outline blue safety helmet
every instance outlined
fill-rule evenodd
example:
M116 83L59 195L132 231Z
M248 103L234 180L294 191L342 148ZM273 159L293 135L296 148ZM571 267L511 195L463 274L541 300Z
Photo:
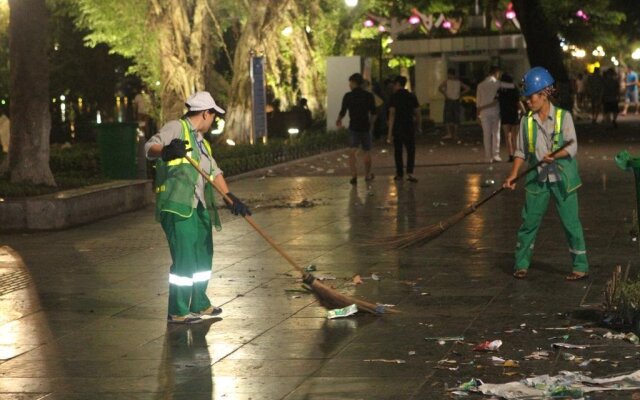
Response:
M523 85L523 95L527 97L539 92L544 89L554 84L554 79L551 75L545 68L541 67L534 67L527 72L524 76L522 81Z

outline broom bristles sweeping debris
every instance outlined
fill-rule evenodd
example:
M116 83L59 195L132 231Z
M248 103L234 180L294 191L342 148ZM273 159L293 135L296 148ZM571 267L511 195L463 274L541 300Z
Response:
M403 249L419 245L423 245L439 236L452 226L456 224L470 214L474 212L481 206L500 193L506 188L501 187L489 195L477 202L470 205L447 219L431 225L422 228L418 228L408 232L389 237L374 239L367 242L367 245L374 246L382 246L391 249ZM544 161L540 161L515 177L514 182L520 179L540 166L544 164ZM552 157L573 143L573 140L569 140L556 150L548 155Z
M314 277L312 274L305 272L303 268L299 265L256 223L250 215L242 216L254 229L261 236L293 267L302 275L303 281L316 295L322 303L341 308L352 304L356 304L359 310L365 311L376 314L389 313L396 313L400 311L387 308L383 305L370 303L362 300L349 297L325 285ZM191 164L205 179L227 202L232 203L232 200L216 185L211 177L190 157L186 155L185 157Z

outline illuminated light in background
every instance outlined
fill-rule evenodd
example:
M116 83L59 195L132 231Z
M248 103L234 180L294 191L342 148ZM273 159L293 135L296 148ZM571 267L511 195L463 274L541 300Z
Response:
M63 95L60 95L59 100L64 102L66 99L67 98Z
M589 20L589 16L581 9L580 9L576 12L576 16L584 20L584 21L588 21Z
M221 119L218 119L215 128L210 132L214 135L220 135L223 133L225 124L225 120Z
M5 105L6 103L6 102L3 98L0 102L0 104Z
M640 58L640 48L636 48L638 49L635 49L631 56L633 60L639 60Z
M383 25L379 25L378 27L378 31L381 32L385 32L386 30L386 29Z
M61 119L62 122L65 122L66 120L66 105L63 101L60 105Z
M603 57L607 54L604 51L602 46L597 46L596 49L593 50L592 55L599 57Z
M102 119L101 116L100 111L97 111L96 116L96 121L99 125L100 124L102 123Z
M155 84L156 86L160 86L160 81L156 81Z
M611 58L611 62L615 65L613 66L618 66L619 64L619 62L615 56L612 56Z
M364 26L368 28L370 28L374 26L375 24L373 20L369 19L368 19L364 21Z
M573 57L580 58L584 58L586 55L586 51L583 49L578 48L574 48L571 52L571 54Z
M308 25L305 27L305 31L308 33L311 33L312 31L311 27Z
M297 128L290 128L289 127L288 132L290 135L294 135L299 133L299 129Z
M286 37L290 36L293 32L293 28L291 26L287 26L281 31L282 35Z
M420 22L420 17L416 15L412 15L408 20L409 23L413 25L419 24Z
M451 29L452 25L452 23L450 21L446 20L442 23L442 27L445 29Z
M231 146L235 146L236 145L235 141L234 141L231 139L227 139L226 141L227 145Z
M358 4L358 0L345 0L345 5L352 8L357 6Z

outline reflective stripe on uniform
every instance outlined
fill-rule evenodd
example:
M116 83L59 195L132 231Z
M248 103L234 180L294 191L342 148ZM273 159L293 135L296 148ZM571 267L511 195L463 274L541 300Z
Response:
M569 249L570 253L578 255L586 254L586 250L578 250L570 248Z
M173 285L180 286L193 286L193 284L194 280L192 278L180 276L174 274L170 274L169 277L169 283Z
M209 281L212 275L212 271L204 271L202 272L198 272L193 274L193 281L194 283L199 282Z

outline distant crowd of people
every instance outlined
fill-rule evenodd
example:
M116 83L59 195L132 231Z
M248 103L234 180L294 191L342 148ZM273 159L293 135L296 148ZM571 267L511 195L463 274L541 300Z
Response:
M628 65L621 74L612 67L603 72L597 66L591 74L585 73L578 74L574 81L575 98L573 111L576 115L584 110L589 113L592 123L598 123L601 113L603 122L610 123L616 128L618 116L626 116L631 109L637 115L640 111L639 107L638 74ZM620 113L620 100L623 95L624 103L622 111Z

